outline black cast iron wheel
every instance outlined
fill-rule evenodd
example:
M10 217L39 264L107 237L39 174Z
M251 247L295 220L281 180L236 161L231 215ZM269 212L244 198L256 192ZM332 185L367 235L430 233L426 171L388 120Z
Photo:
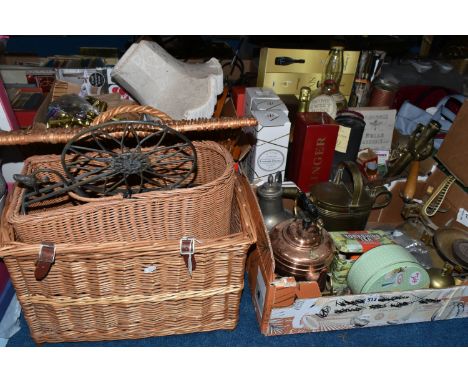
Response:
M143 121L112 121L84 130L73 137L63 149L61 159L63 168L72 185L76 185L75 192L82 196L109 196L122 193L126 198L138 193L160 190L168 190L188 185L196 169L197 160L195 148L189 139L161 122Z

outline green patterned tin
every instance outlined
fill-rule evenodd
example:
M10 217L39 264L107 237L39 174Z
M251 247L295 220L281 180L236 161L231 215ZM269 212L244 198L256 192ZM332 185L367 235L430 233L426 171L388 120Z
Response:
M349 271L356 260L354 259L347 259L346 256L335 254L333 261L330 267L330 272L332 289L334 294L342 294L348 289L347 278Z
M353 264L348 274L348 285L354 294L366 293L404 291L428 288L430 281L428 273L406 249L398 245L391 244L377 247L366 252Z
M395 243L391 240L388 234L381 230L365 230L363 231L334 231L329 233L338 251L345 254L349 253L360 254L378 246Z
M336 254L330 268L331 285L333 293L338 295L346 293L349 291L347 280L348 273L355 262L364 252L381 245L394 243L383 230L363 230L361 231L339 231L329 232L339 253Z

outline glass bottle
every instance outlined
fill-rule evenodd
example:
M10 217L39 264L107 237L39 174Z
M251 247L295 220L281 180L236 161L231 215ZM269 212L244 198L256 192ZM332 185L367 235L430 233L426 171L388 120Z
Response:
M311 93L311 89L309 87L305 86L301 87L299 95L299 101L298 108L297 112L305 112L309 111L309 106Z
M310 101L311 91L310 87L305 86L300 88L299 99L297 113L301 113L308 112L309 110L309 105ZM291 126L289 138L289 143L291 144L293 140L294 126L295 122L293 119Z
M342 78L344 65L343 50L343 46L336 46L332 47L326 60L322 77L321 86L313 96L309 108L310 111L323 111L328 113L334 118L337 112L347 108L347 103L346 99L339 89L340 83Z

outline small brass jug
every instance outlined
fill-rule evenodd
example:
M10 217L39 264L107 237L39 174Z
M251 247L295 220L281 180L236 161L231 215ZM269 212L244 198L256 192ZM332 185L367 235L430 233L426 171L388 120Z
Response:
M356 163L349 161L344 161L339 164L333 181L324 182L316 184L311 187L310 196L311 201L315 204L324 223L324 227L327 231L360 230L365 229L369 215L372 209L385 207L390 203L392 195L385 186L380 186L372 188L364 185L361 173ZM353 185L353 189L349 189L346 184L342 182L343 171L346 169L351 173ZM384 195L385 199L378 203L375 201L380 195Z

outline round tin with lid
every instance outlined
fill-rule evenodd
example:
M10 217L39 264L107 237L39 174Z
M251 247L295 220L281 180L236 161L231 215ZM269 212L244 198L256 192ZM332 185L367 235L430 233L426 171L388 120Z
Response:
M381 107L385 106L388 107L392 107L394 100L396 94L398 89L398 85L392 82L380 79L374 82L368 106Z
M348 274L348 285L354 294L367 293L404 291L428 288L430 281L428 273L406 249L398 245L390 244L373 248L362 255L352 266Z

